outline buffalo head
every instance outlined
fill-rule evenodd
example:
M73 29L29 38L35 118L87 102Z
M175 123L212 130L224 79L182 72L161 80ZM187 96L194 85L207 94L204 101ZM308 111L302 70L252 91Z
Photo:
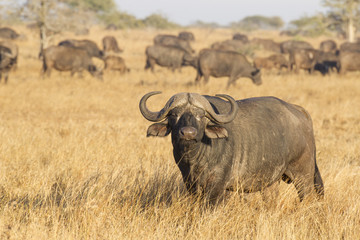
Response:
M148 121L157 122L148 127L147 136L153 136L166 137L171 131L173 144L179 142L186 144L190 144L194 142L201 142L205 134L209 138L224 138L228 136L228 133L226 129L222 124L231 122L236 116L238 109L236 101L231 96L219 94L217 96L227 99L231 105L231 110L226 114L218 114L216 110L205 97L196 93L179 93L171 97L159 112L151 112L146 106L146 102L149 97L161 93L159 92L151 92L144 95L140 101L139 107L142 114Z

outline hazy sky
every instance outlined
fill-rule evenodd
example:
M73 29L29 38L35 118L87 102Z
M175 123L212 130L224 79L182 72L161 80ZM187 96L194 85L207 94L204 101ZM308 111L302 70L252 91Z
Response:
M319 12L327 11L321 6L322 0L180 0L176 1L170 0L115 0L118 6L119 10L124 11L141 19L153 13L160 13L164 15L170 20L183 25L187 25L199 20L206 22L215 22L225 26L231 22L238 21L247 16L255 15L274 16L280 16L286 22L293 20L305 15L312 15Z

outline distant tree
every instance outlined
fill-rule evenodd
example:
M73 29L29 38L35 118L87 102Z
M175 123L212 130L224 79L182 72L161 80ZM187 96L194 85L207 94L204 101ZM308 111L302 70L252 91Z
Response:
M248 31L260 29L278 29L284 26L284 22L283 21L280 17L276 16L272 17L268 17L257 15L253 16L249 16L244 18L238 22L234 22L230 24L230 27L235 28L246 30Z
M193 23L189 25L190 27L203 28L218 28L221 26L217 23L213 22L206 22L198 20Z
M52 36L63 31L72 30L78 30L82 28L85 28L90 25L96 21L96 17L94 17L94 13L92 12L77 8L66 0L27 0L24 4L22 8L22 17L23 19L34 23L39 28L40 36L40 53L42 53L43 49L47 47Z
M150 15L143 20L144 25L147 27L151 27L159 29L166 29L180 27L179 25L170 21L164 16L160 14L153 14L151 15Z
M359 26L359 18L360 4L360 0L323 0L323 5L326 7L330 8L330 13L338 18L338 21L341 21L346 27L346 34L348 41L353 42L355 41L355 34L356 30Z
M116 8L116 6L114 0L60 0L58 1L66 3L72 7L79 9L80 9L97 13L107 12L111 12L112 10Z
M314 37L322 35L327 32L328 26L328 21L326 17L322 14L316 14L318 15L310 16L305 16L290 22L290 25L295 28L294 32L296 32L301 35L309 36Z
M114 10L101 15L100 18L105 25L114 24L117 28L121 29L130 28L141 28L145 26L142 20L137 19L136 17L127 13L118 11L119 10Z

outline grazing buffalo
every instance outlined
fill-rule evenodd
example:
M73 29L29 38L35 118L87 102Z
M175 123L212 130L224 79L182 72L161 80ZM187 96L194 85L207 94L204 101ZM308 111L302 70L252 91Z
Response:
M107 56L113 54L117 54L123 52L123 49L119 48L117 41L114 36L105 36L102 40L103 48L103 52L105 56Z
M339 48L341 50L339 51L345 52L347 51L352 52L357 51L355 52L360 52L360 43L358 42L353 43L351 42L345 42L341 44Z
M66 40L62 41L57 45L60 46L64 46L69 47L82 49L86 51L90 56L100 58L98 59L102 59L104 54L103 55L103 51L100 50L96 43L90 40L79 40L69 39L71 40Z
M335 53L337 50L337 45L335 41L333 40L325 40L320 43L320 47L319 49L324 52L330 52Z
M216 203L222 199L226 191L254 192L260 191L278 181L283 180L287 183L293 183L301 200L315 190L319 197L324 196L324 185L316 161L316 148L311 117L305 109L297 105L291 104L274 97L261 97L245 99L236 101L228 95L206 96L195 93L179 93L170 98L163 108L158 112L151 112L145 104L148 98L161 92L151 92L144 95L140 101L139 107L144 118L155 123L149 126L146 136L153 136L164 137L171 133L173 149L173 155L182 175L185 184L189 192L193 194L200 192L210 203Z
M344 51L340 51L339 60L340 70L340 74L344 74L348 71L360 71L360 52L355 51L355 52Z
M9 39L13 39L11 40L19 38L20 35L17 32L10 28L6 27L2 27L1 29L0 27L0 38Z
M303 69L308 71L309 73L313 73L314 70L317 63L317 59L318 51L313 49L301 49L296 48L292 49L289 49L289 63L290 69L295 71L295 73L299 73L299 69Z
M87 70L91 75L101 80L102 80L103 71L99 69L93 64L91 57L86 50L82 49L63 46L51 46L43 51L43 74L47 73L47 76L50 76L52 67L53 68L59 71L71 71L71 77L77 72L81 74L83 70Z
M181 39L179 37L172 35L166 35L158 34L154 39L154 44L157 45L161 45L165 46L176 47L182 49L188 53L191 54L195 52L192 48L189 42L189 41Z
M289 53L290 50L295 49L313 49L313 46L309 43L304 41L292 40L288 40L280 43L280 48L282 53Z
M254 84L259 85L262 83L260 70L252 66L249 62L244 55L238 53L232 52L222 51L210 49L202 49L199 54L196 82L200 82L201 77L204 76L205 83L207 83L210 76L217 77L223 77L228 76L229 78L227 86L228 87L232 84L234 84L237 79L241 77L246 77L252 79Z
M253 45L262 47L265 50L277 53L279 53L281 52L280 45L279 43L275 42L271 39L254 38L249 42Z
M3 41L4 42L0 42L0 83L2 79L2 76L4 76L4 80L5 84L7 83L8 79L9 72L16 67L17 63L18 50L17 45L16 45L12 43Z
M123 73L131 71L126 67L126 66L125 62L123 58L119 56L107 56L104 58L105 66L105 70L110 70L117 71L123 74Z
M220 42L216 42L211 45L211 48L216 50L229 51L233 51L239 53L245 54L249 48L249 46L241 41L237 40L227 40Z
M280 70L283 68L288 68L288 62L285 57L281 54L274 54L268 57L258 57L254 59L254 67L259 68L270 69L275 68Z
M193 33L188 31L181 31L183 32L179 32L178 37L178 38L188 41L195 41L195 38Z
M241 42L245 43L245 44L249 42L249 40L247 36L247 35L239 33L235 33L237 34L234 34L232 39L235 40L241 41Z
M197 66L197 58L180 48L167 46L155 45L146 47L146 63L145 70L150 68L153 73L155 64L160 66L169 68L175 71L175 69L179 69L183 66L193 66L195 69Z

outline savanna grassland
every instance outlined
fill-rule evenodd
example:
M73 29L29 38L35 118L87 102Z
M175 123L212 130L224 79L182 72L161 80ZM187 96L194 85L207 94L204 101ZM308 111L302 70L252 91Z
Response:
M189 66L175 72L156 66L155 74L143 70L145 63L145 47L152 44L152 38L158 33L177 33L178 31L135 30L107 31L97 28L91 29L90 35L83 37L74 36L70 33L57 36L51 41L55 44L66 38L91 39L100 44L104 35L112 35L116 37L120 46L125 49L122 55L131 71L127 74L105 73L103 83L84 72L83 77L69 77L69 73L53 71L50 78L40 78L41 62L37 57L39 46L37 33L18 26L17 31L25 34L28 39L16 41L20 49L18 68L16 72L11 72L8 84L0 83L0 239L360 239L360 72L347 73L344 77L334 74L324 76L302 72L298 75L273 71L262 73L263 84L257 87L248 79L239 79L234 87L226 89L227 78L211 78L208 85L193 85L196 71ZM154 111L160 109L173 94L184 91L205 94L227 93L237 99L258 96L274 96L305 107L312 115L317 148L317 161L325 186L325 199L318 201L310 200L300 203L293 185L279 184L279 195L263 199L260 193L251 194L243 200L235 193L215 208L206 208L201 200L192 198L185 192L180 173L173 159L170 138L146 138L146 131L150 123L141 116L138 107L139 100L146 92L159 90L164 93L149 99L149 108ZM198 51L214 42L231 38L233 32L229 30L207 30L191 29L197 40L191 45ZM272 38L277 41L286 40L274 32L254 32L249 37ZM317 47L323 38L305 39ZM266 55L263 51L259 50L255 54Z

